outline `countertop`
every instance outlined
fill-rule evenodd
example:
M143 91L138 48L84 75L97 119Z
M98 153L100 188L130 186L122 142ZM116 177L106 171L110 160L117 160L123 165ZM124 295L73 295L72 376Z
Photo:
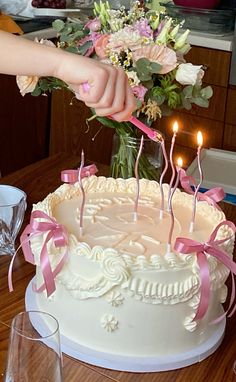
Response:
M221 50L226 51L232 51L233 41L233 33L227 34L223 36L219 36L217 35L199 32L191 31L188 40L191 45L199 46L209 48ZM48 39L56 37L56 31L52 28L48 28L28 33L26 33L23 37L33 40L35 37L42 38L46 38Z

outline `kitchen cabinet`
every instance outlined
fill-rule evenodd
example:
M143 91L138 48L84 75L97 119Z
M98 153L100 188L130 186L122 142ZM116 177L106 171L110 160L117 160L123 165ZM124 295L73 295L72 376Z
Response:
M236 151L236 128L232 127L236 124L236 89L230 88L228 84L229 79L231 56L231 52L224 51L199 47L193 47L186 57L188 61L196 65L203 64L205 68L204 85L211 85L213 89L213 96L210 100L209 108L199 108L195 106L189 111L184 110L176 111L168 118L163 118L156 123L156 127L165 134L167 141L170 142L173 133L172 130L173 122L177 120L180 128L179 133L176 139L175 155L179 154L183 157L186 168L196 155L196 146L197 148L196 135L198 130L202 130L204 141L204 147L208 148L212 147L216 148Z
M226 121L224 132L223 143L223 148L227 150L229 150L236 151L236 86L230 86L228 93L226 111L226 117L225 121Z
M196 65L203 64L206 70L204 78L204 85L211 85L214 92L212 99L211 97L209 108L205 109L194 106L190 111L183 110L175 111L171 116L162 118L154 123L155 128L164 133L166 140L167 148L170 144L172 135L172 127L175 120L179 122L180 131L176 139L176 143L174 155L176 156L180 154L183 157L185 166L188 166L196 155L196 134L198 130L202 131L204 139L204 147L209 148L211 147L236 151L236 89L228 86L230 69L231 53L232 52L194 46L187 55L187 61L191 62ZM88 109L83 104L76 100L72 100L71 106L71 95L65 92L55 92L52 97L52 112L51 127L50 154L54 154L63 151L80 154L82 147L88 159L95 160L105 164L109 164L111 152L113 131L108 128L104 128L100 131L99 123L95 121L92 122L88 131L85 121L86 117L90 115ZM97 134L96 138L93 141L93 137Z
M0 146L0 170L2 176L14 171L48 156L49 149L50 117L50 96L36 98L29 95L22 97L16 84L15 76L0 75L0 129L1 133Z

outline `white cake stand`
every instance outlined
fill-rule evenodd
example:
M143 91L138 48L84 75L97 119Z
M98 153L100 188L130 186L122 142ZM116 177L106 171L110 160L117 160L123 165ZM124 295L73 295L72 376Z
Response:
M225 320L224 318L213 334L208 340L189 351L175 355L151 357L153 358L141 357L124 356L96 351L79 344L61 334L61 348L62 352L74 358L96 366L122 371L139 372L149 372L168 371L188 366L200 362L212 354L220 345L224 336L225 324ZM32 288L33 278L27 287L25 299L26 310L38 310L36 295ZM41 335L45 331L46 323L41 321L32 323Z

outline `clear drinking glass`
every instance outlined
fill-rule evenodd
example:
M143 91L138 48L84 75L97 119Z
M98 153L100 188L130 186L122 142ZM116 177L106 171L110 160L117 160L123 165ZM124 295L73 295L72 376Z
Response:
M23 221L26 208L26 196L25 192L15 187L7 185L0 185L0 255L13 255L15 251L15 240L20 229Z
M4 382L62 382L62 359L60 347L60 338L58 321L52 316L44 312L36 311L20 312L13 320L11 326L11 330L9 342L8 353L5 377Z

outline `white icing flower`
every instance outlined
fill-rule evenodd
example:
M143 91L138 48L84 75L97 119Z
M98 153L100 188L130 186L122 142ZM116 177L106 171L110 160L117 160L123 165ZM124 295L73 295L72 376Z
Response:
M103 256L103 260L101 265L103 273L106 279L110 280L111 281L115 284L121 284L128 280L130 277L130 273L125 262L119 254L115 251L111 249L109 249L104 251Z
M118 329L118 321L113 315L109 314L105 315L101 318L101 323L102 327L108 331L108 332L112 332Z
M116 307L123 304L124 298L118 291L111 291L107 296L107 300L112 306Z

